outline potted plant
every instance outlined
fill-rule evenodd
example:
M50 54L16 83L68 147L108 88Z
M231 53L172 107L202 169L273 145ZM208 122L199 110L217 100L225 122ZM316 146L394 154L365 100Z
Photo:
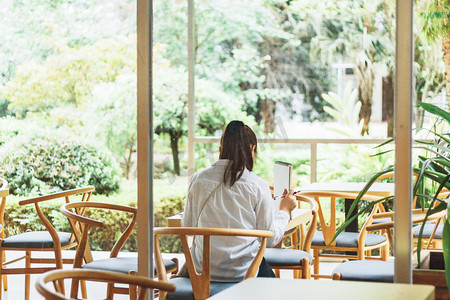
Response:
M450 133L448 130L450 123L450 113L441 109L434 105L418 101L418 105L438 118L439 125L435 125L433 129L429 131L432 136L431 142L416 140L415 148L424 150L424 155L419 155L417 165L414 170L418 175L413 191L414 195L417 199L426 213L419 233L417 249L417 262L422 261L421 242L423 230L428 217L433 214L447 210L447 216L442 220L444 225L443 234L443 253L445 268L445 275L448 291L450 296L450 221L448 217L450 214L450 202L449 198L439 199L438 196L444 189L450 190ZM393 196L387 197L371 203L360 210L352 216L351 212L358 206L360 199L377 179L380 175L393 171L393 167L391 166L374 175L368 182L357 198L354 201L349 213L349 217L337 231L335 237L341 232L354 220L359 216L372 209L373 206L380 202L393 199ZM376 147L382 147L394 140L392 139ZM442 133L437 131L438 126L445 128ZM381 155L393 150L388 150L376 155Z

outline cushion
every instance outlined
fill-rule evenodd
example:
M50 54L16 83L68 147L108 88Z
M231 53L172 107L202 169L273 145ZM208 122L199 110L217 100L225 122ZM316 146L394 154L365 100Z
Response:
M176 292L168 293L166 299L173 300L186 300L190 299L194 300L194 295L193 295L191 283L189 278L182 277L178 277L169 280L168 282L176 285ZM210 292L211 296L216 294L236 284L236 282L210 282Z
M373 225L378 224L390 222L394 221L390 218L380 218L378 219L373 219L372 223Z
M359 233L355 232L343 232L338 235L336 242L336 246L341 247L358 247L358 241ZM385 236L376 234L366 234L365 246L371 246L379 244L384 242L388 239ZM316 246L325 246L325 244L323 236L323 232L319 231L316 231L313 237L311 245Z
M34 231L30 232L26 232L21 234L11 236L4 239L0 247L21 248L32 248L49 249L54 247L54 244L50 234L48 231ZM70 244L71 233L63 232L57 232L62 246Z
M338 273L342 274L341 280L361 281L384 282L394 282L394 263L391 261L373 261L361 260L359 261L350 261L342 263L333 270L333 274Z
M422 237L425 238L429 238L431 235L436 225L437 224L431 223L426 223L424 229ZM435 233L434 238L441 239L442 239L443 229L443 225L444 224L440 223ZM413 230L414 236L416 239L418 236L420 231L421 225L416 225L418 226L414 226L412 230Z
M137 272L137 257L117 257L113 258L110 258L95 260L87 264L82 265L81 267L87 269L102 270L106 271L117 272L127 274L131 271ZM176 268L176 263L168 259L163 259L164 264L167 270L171 270ZM156 268L154 265L154 274L156 274Z
M304 251L300 250L293 249L271 248L266 248L265 252L264 257L266 261L271 267L282 266L302 266L302 260L305 256L309 261L311 263L313 258L310 254Z

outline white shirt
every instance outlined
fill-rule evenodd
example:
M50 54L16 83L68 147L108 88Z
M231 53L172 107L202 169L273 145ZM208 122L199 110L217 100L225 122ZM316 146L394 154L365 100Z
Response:
M219 160L210 167L198 172L193 175L189 184L187 197L181 226L190 227L235 228L248 229L269 230L273 232L273 237L267 240L267 246L272 247L280 242L289 221L289 213L276 209L274 203L269 186L264 180L246 169L239 180L231 187L222 183L225 169L229 160ZM242 280L258 250L260 242L257 238L247 237L211 237L211 281L238 281ZM201 238L196 238L191 249L197 272L201 272L203 242ZM209 195L211 195L204 206L203 210L200 209Z

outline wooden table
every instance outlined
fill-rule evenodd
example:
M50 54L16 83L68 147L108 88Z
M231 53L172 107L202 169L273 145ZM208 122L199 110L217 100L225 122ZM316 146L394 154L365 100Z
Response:
M354 299L377 300L396 300L400 299L417 300L434 300L435 287L427 285L418 285L364 282L344 281L294 279L259 278L250 278L239 283L213 296L208 299L215 300L241 300L255 299L262 300L285 299L305 299L348 300Z
M312 215L312 213L311 209L303 209L295 208L291 213L291 219L288 224L286 231L288 231L298 226L298 225L306 223L307 221L311 219ZM182 213L178 214L167 218L169 227L181 227L181 223Z
M361 182L316 182L305 186L296 188L295 191L306 192L324 191L325 192L336 192L359 193L367 183ZM367 192L367 194L372 195L384 197L390 196L394 194L395 184L393 183L388 183L374 182L370 188Z
M337 192L354 193L358 193L365 187L366 183L362 182L316 182L306 186L295 188L295 191L304 192ZM366 194L375 196L386 197L390 196L394 194L395 187L395 183L390 183L374 182ZM347 226L346 231L351 232L358 232L358 224L357 219L351 223ZM348 213L353 201L352 199L345 199L345 216L348 216ZM349 217L356 213L356 209L355 211Z

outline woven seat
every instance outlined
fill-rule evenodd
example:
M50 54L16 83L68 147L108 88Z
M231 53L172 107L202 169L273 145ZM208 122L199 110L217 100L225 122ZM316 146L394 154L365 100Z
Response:
M379 282L394 282L394 263L390 261L368 261L364 260L362 261L356 260L358 261L349 261L338 265L333 271L332 275L334 280L360 281Z
M31 232L28 232L16 235L3 239L1 246L5 248L39 248L46 249L54 247L54 242L49 232L45 231L35 231ZM71 233L61 232L57 232L59 237L61 246L65 246L71 244Z
M353 232L342 232L337 236L336 241L336 247L359 247L358 241L359 237L359 233ZM378 245L387 241L387 238L384 236L376 234L367 234L365 240L364 246L367 247ZM316 231L313 238L311 245L316 246L326 246L323 235L323 232L319 231Z
M87 264L82 265L81 268L85 269L100 270L123 273L123 274L127 274L131 272L137 272L137 257L114 257L110 258L95 260ZM167 273L172 273L178 271L178 264L177 260L163 259L164 265ZM154 273L156 276L156 268L154 265Z
M190 278L179 277L168 280L168 283L176 285L176 291L167 293L166 299L173 300L195 300L192 288ZM236 284L236 282L210 282L210 294L211 296L216 294Z

